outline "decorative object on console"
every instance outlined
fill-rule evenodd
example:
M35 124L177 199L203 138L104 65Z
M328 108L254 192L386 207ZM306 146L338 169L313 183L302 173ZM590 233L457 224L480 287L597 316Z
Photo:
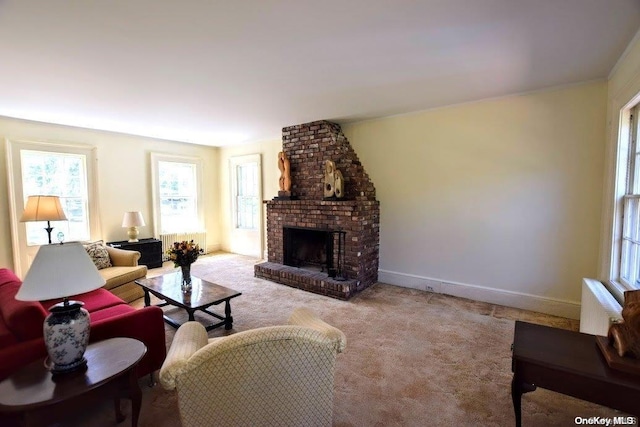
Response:
M191 279L191 264L195 262L201 253L202 251L198 244L191 240L190 241L174 242L172 247L167 252L170 260L174 262L174 267L181 267L182 279L182 291L185 293L191 291L192 280Z
M124 228L128 227L128 231L127 234L129 238L128 242L138 242L138 236L139 232L137 227L146 226L143 218L141 212L137 211L131 211L129 212L125 212L122 223L122 227Z
M340 198L344 197L344 179L342 174L336 167L335 162L329 160L325 160L324 187L324 199L333 198Z
M33 195L28 197L27 202L19 222L47 221L47 226L45 229L48 234L48 243L52 244L51 236L51 232L53 229L51 226L50 221L59 221L68 220L62 207L58 196L50 195Z
M608 332L609 343L615 347L620 357L630 356L640 360L640 290L634 291L628 291L624 293L624 303L622 311L623 322L611 325Z
M640 290L628 291L624 293L625 300L622 312L623 321L619 323L615 323L610 326L607 337L601 336L596 336L596 342L602 353L610 368L623 371L631 374L640 375Z
M79 301L68 301L69 296L92 291L106 284L104 280L84 248L80 243L65 243L67 244L41 246L15 298L22 301L40 301L63 297L63 302L56 304L49 308L50 314L46 317L43 328L45 343L54 374L55 373L71 372L85 367L87 363L84 354L89 340L90 322L88 311L82 308L83 303Z

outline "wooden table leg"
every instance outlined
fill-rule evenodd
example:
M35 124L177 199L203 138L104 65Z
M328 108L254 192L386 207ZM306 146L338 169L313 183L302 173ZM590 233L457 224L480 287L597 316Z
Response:
M228 298L225 302L225 330L229 330L233 328L232 327L233 319L231 315L230 301Z
M150 293L145 287L144 292L144 302L145 306L149 306L150 304Z
M129 375L129 388L132 404L132 427L137 427L138 423L141 406L142 396L142 392L139 385L138 380L137 369L131 369Z
M122 411L120 402L120 398L121 397L117 396L114 399L114 405L116 417L116 422L119 423L125 420L126 416Z
M511 391L513 406L515 414L515 423L516 427L521 427L521 403L522 389L521 385L517 379L515 373L512 378L511 387Z
M537 390L536 389L536 386L531 384L523 383L519 380L515 372L514 373L511 384L511 389L512 399L515 415L516 427L521 427L521 398L522 394Z

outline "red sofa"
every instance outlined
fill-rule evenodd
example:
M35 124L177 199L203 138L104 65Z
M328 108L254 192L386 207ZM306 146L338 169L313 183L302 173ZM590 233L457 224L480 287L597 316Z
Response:
M139 376L143 376L160 368L166 356L165 333L162 310L158 307L147 307L136 309L128 305L121 299L104 289L97 290L69 298L83 301L85 309L89 310L91 324L90 343L114 337L130 337L142 341L147 346L147 352L138 365ZM50 306L61 300L54 300L38 302L17 301L15 296L21 284L20 280L10 269L0 268L0 381L21 367L47 355L43 337L43 324Z

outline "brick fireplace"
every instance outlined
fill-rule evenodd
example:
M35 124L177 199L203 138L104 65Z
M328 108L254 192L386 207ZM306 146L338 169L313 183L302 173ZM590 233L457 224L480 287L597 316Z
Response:
M375 188L339 125L326 121L317 121L283 128L283 150L290 162L293 199L285 200L278 198L266 201L267 213L267 240L268 262L255 265L255 275L265 279L340 299L348 299L357 292L377 282L379 255L379 203L376 199ZM344 199L324 200L324 162L331 159L344 177Z

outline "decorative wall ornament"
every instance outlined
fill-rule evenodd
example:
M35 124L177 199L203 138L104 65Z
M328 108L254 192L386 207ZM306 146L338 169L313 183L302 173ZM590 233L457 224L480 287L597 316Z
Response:
M323 189L324 198L331 198L333 197L340 198L344 197L344 179L342 174L336 167L334 162L330 160L325 160L324 187L324 191Z

